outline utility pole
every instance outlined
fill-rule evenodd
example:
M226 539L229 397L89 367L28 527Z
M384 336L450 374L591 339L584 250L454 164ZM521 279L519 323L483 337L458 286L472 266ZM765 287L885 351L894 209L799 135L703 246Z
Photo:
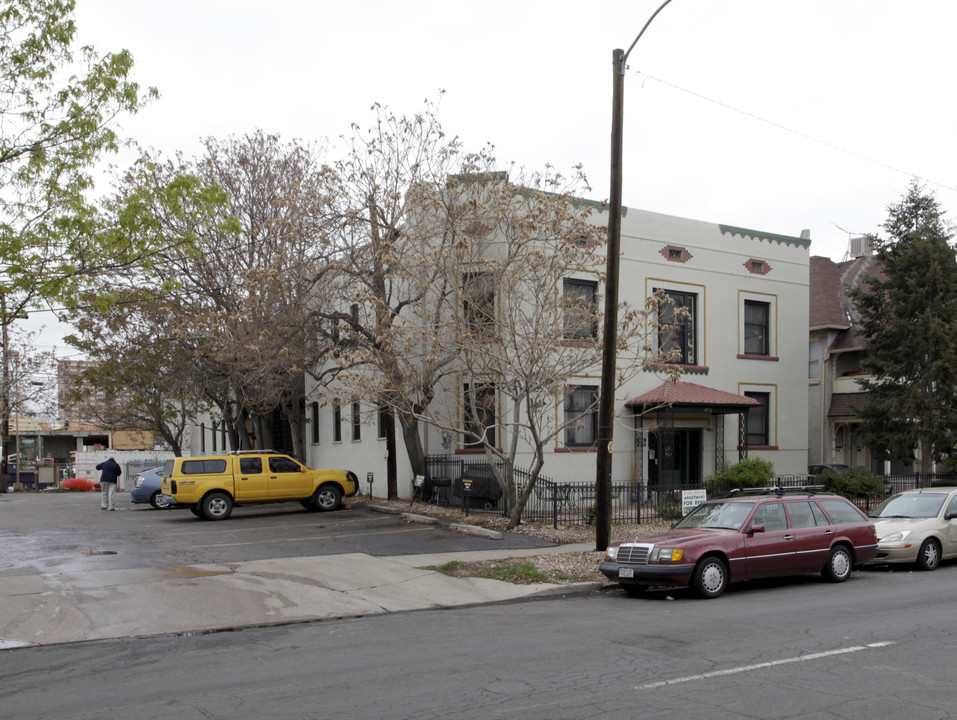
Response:
M623 105L624 78L628 56L652 21L671 0L665 0L650 17L627 51L613 50L613 92L608 237L606 264L605 297L602 368L598 421L598 448L596 466L596 550L604 550L610 542L612 460L615 400L614 396L617 383L617 337L620 246L622 203Z

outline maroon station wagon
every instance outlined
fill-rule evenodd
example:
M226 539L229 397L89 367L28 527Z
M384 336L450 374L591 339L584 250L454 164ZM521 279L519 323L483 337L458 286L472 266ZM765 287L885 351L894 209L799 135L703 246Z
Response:
M638 596L651 586L690 586L700 597L711 598L721 595L730 583L754 579L819 572L830 582L843 582L849 578L854 567L871 560L877 549L875 525L855 506L843 497L806 488L784 489L773 488L738 493L728 497L705 502L665 532L610 545L599 568L608 579L616 580L631 596Z

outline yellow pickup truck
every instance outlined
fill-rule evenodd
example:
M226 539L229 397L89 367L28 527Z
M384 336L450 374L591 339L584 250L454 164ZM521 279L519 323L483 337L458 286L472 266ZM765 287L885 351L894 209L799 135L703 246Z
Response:
M341 507L343 497L353 496L359 492L358 477L350 471L308 468L289 456L269 451L241 451L236 453L214 456L178 457L167 461L163 469L162 494L174 498L177 507L187 507L198 517L214 520L223 520L229 517L234 506L261 503L299 501L307 510L324 511L335 510Z

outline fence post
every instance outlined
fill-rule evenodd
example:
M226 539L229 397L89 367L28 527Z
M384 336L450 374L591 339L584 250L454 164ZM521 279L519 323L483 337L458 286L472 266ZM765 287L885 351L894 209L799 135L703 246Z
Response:
M558 503L558 485L556 482L552 487L552 492L553 518L553 529L557 529Z

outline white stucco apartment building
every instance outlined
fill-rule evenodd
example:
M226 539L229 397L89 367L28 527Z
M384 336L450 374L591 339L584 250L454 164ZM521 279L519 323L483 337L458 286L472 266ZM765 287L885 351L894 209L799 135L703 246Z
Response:
M676 341L684 374L676 385L657 372L641 372L616 393L612 483L697 483L745 455L772 460L777 474L804 474L808 459L807 332L809 317L809 234L785 235L625 208L623 215L619 299L638 307L659 288L669 293L691 316ZM374 405L336 398L334 389L328 389L323 404L307 402L306 461L311 467L339 467L357 472L365 490L367 473L374 474L373 495L386 494L386 444ZM551 448L541 474L558 482L594 480L596 450L587 437L598 424L586 425L573 447L559 441ZM423 425L423 444L427 455L468 455L471 451L433 429ZM410 497L413 477L401 436L397 438L399 496ZM601 377L596 373L569 379L569 385L597 392ZM638 417L644 407L658 406L668 402L667 408ZM608 217L596 206L594 222L604 225ZM311 398L315 390L307 382L306 397Z

